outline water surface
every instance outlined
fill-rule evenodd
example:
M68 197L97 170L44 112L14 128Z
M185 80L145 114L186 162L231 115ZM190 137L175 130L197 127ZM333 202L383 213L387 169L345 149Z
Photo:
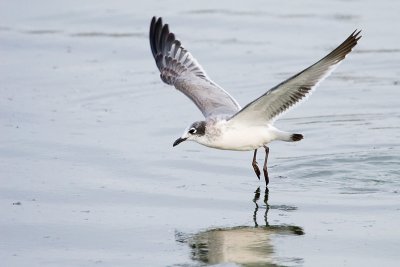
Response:
M3 1L0 5L0 141L0 256L4 266L373 266L397 266L399 261L400 233L398 229L400 218L400 107L399 103L400 67L400 41L394 27L400 23L398 16L399 3L391 1L333 1L317 3L313 1L279 2L252 1L233 5L228 1L190 3L183 1L112 2L78 1L57 2L43 1ZM267 195L262 181L257 180L251 166L252 153L211 150L189 142L172 149L172 143L192 121L201 119L201 114L185 96L162 83L150 52L147 35L150 20L153 15L163 16L177 35L215 81L225 88L244 105L278 83L313 63L339 44L356 28L363 29L363 37L355 50L307 101L277 121L277 126L285 130L302 133L306 139L297 143L273 143L270 147L270 187Z

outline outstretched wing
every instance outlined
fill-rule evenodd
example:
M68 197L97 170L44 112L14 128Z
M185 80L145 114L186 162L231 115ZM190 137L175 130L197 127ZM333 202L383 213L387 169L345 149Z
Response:
M354 31L344 42L321 60L304 70L283 82L271 89L261 96L247 105L230 119L230 123L252 124L261 124L263 125L269 122L273 122L279 115L288 110L301 100L305 98L324 79L331 73L353 48L361 37L359 35L361 31Z
M157 66L160 71L160 77L166 83L173 86L192 100L200 110L206 118L212 116L223 114L232 115L241 109L239 104L222 88L210 80L204 70L196 60L187 50L183 48L179 40L176 39L174 34L169 31L168 23L163 25L162 18L153 17L150 26L150 42L151 50L156 62Z

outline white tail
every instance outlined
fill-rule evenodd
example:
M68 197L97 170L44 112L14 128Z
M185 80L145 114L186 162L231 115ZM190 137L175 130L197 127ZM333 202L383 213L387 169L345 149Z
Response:
M295 134L282 131L278 130L275 132L276 136L276 140L279 140L289 142L294 142L299 141L303 139L303 136L304 135L295 133Z

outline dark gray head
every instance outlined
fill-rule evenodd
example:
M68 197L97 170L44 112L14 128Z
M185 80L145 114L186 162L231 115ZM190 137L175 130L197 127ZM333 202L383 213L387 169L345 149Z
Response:
M199 138L205 135L206 129L206 122L204 121L197 121L193 123L187 128L182 136L183 137L178 138L173 144L174 147L180 143L186 140L192 140L196 141Z

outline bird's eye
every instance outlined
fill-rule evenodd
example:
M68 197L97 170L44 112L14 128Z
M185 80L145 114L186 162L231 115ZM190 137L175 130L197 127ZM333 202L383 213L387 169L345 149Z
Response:
M188 132L191 134L195 134L196 133L196 129L195 128L191 128Z

